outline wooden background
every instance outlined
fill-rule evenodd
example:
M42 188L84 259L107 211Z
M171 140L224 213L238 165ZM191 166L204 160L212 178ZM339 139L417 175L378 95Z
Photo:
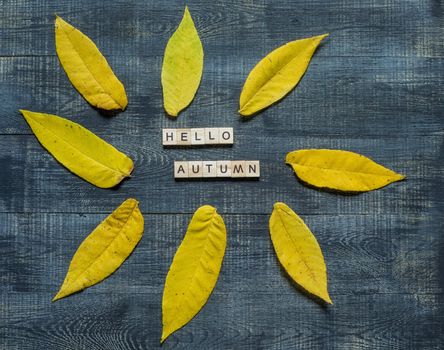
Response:
M196 0L187 1L203 42L205 57L203 80L193 104L174 122L163 113L160 74L164 47L182 17L184 1L129 0L72 0L68 1L0 0L0 348L8 350L93 349L157 349L161 333L161 297L166 273L194 210L205 203L216 206L228 228L228 245L219 280L207 304L192 322L168 339L163 349L443 349L444 340L444 189L444 81L443 6L440 0L284 0L280 1ZM133 177L114 190L98 189L70 173L41 147L17 109L21 108L56 114L79 122L132 157L136 163ZM144 237L132 255L116 273L95 287L55 303L51 302L63 279L74 251L89 232L127 197L137 197L146 220ZM70 22L95 41L126 88L129 100L128 110L113 117L101 116L75 91L61 67L54 49L54 12ZM373 192L351 196L318 191L302 186L284 160L287 151L304 148L339 148L361 153L407 176L407 180ZM275 201L284 201L303 217L316 235L325 255L333 306L323 307L295 288L280 268L269 240L268 219ZM300 85L282 101L247 122L237 115L239 94L247 74L259 59L284 42L328 32L330 36L317 51ZM260 159L263 168L260 181L212 181L174 182L173 160ZM236 142L232 148L162 149L161 127L205 127L234 126Z

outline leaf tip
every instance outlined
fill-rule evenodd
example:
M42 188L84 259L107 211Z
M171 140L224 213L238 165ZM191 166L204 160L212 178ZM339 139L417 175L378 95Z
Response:
M135 205L133 206L137 206L139 205L139 201L138 201L134 198L129 198L125 201L128 202L132 203Z
M203 205L196 210L199 211L208 211L214 214L215 213L217 213L217 209L214 207L208 204L204 204L206 205Z
M274 209L280 209L284 206L286 206L285 203L281 202L275 202L273 206Z
M134 170L134 163L132 159L128 157L127 157L129 160L131 165L130 166L130 167L124 177L125 179L125 177L130 178L132 177L132 173ZM123 181L123 178L122 179Z
M62 17L61 17L56 13L54 13L55 17L55 25L57 28L58 23L63 22L65 22Z
M28 110L20 109L19 110L20 112L25 119L28 120L28 117L30 117L30 115L32 112Z
M179 113L175 112L167 112L168 115L173 118L177 118Z
M53 297L52 302L54 302L62 298L63 296L61 295L61 291L60 291Z
M327 304L332 305L333 305L333 303L328 293L328 291L325 296L322 298Z
M61 299L66 297L74 293L68 288L65 287L65 283L63 283L56 295L53 297L52 302L54 302Z
M285 162L286 164L290 164L291 163L290 160L291 156L294 151L287 153L285 158Z
M63 18L56 14L55 13L55 17L54 26L56 31L62 27L63 26L67 25L69 26L68 22L66 22Z
M170 331L169 333L165 331L165 328L163 328L161 337L160 341L160 345L161 343L162 345L171 333Z
M406 179L406 176L402 174L392 171L393 173L392 177L388 179L387 180L387 184L389 184L395 182L402 181Z
M186 4L184 11L181 23L180 25L184 24L182 23L192 22L194 26L194 22L191 16L191 14L187 5Z
M316 44L317 45L319 45L322 40L323 40L330 35L329 33L325 33L323 34L322 34L315 36L311 38Z
M239 114L243 117L249 117L253 114L248 112L247 112L245 108L243 107L241 108L240 108L238 112L239 112Z

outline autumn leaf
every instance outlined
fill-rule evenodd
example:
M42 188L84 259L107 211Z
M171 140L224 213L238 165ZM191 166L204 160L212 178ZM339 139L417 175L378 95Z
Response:
M57 15L55 23L55 34L56 50L61 63L70 80L73 85L79 92L92 106L106 110L124 110L127 105L127 97L124 87L113 72L105 58L98 49L92 40Z
M165 50L161 76L162 85L163 89L164 105L165 110L170 116L177 117L180 111L187 107L193 99L199 86L201 79L203 67L203 60L204 56L202 44L187 6L182 19L178 27L169 40Z
M327 273L323 255L319 245L316 239L310 230L299 216L290 208L284 203L279 202L275 204L269 223L271 239L278 258L283 267L294 281L308 292L322 299L327 303L332 304L327 288Z
M44 148L50 153L62 164L72 172L87 181L101 188L109 188L114 186L121 182L125 177L129 177L134 167L132 160L124 154L82 126L66 119L54 115L21 110L22 113L35 135Z
M171 334L185 325L200 311L207 301L217 281L225 252L226 242L226 229L222 218L212 206L206 205L199 208L194 214L184 238L175 255L166 278L162 303L163 329L161 343Z
M52 300L55 301L82 290L95 284L103 280L117 270L120 266L132 252L141 238L144 230L144 220L138 206L138 202L134 199L130 198L123 202L117 209L95 228L93 232L83 241L72 258L67 275L58 293Z
M405 176L399 174L378 164L372 160L362 155L348 151L324 149L308 149L295 151L288 153L286 157L286 163L292 166L298 177L304 182L315 187L347 192L364 192L374 190L385 186L393 182L405 179Z
M240 97L240 108L239 113L243 116L251 116L281 99L295 87L304 74L316 49L320 43L328 34L322 35L294 41L288 43L274 50L261 60L253 69L248 76L242 90Z

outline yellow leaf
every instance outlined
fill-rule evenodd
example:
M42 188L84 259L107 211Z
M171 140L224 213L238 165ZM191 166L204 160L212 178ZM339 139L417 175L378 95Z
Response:
M217 281L226 247L226 229L222 218L212 206L206 205L199 208L195 213L190 223L185 237L175 255L166 279L162 303L163 329L161 343L172 333L185 325L197 314L207 301Z
M63 118L53 115L22 110L20 110L40 143L62 164L75 174L89 182L101 188L109 188L114 186L121 182L125 177L129 177L133 169L133 161L128 157L106 142L82 126Z
M169 40L165 51L161 76L164 100L164 108L169 115L174 117L178 116L179 112L188 106L193 99L199 86L201 79L203 67L203 60L204 54L201 42L193 21L189 12L188 7L186 7L182 20L178 27Z
M348 192L365 192L383 187L393 182L402 180L406 177L399 174L378 164L366 157L353 152L338 150L320 149L297 150L286 155L286 163L291 165L299 178L304 182L316 187Z
M294 41L288 43L274 50L261 60L253 69L248 76L241 93L240 100L240 108L239 113L243 116L250 116L276 102L281 99L295 87L304 74L316 49L323 38L329 35L327 34Z
M125 201L111 214L101 223L93 231L80 245L73 257L63 284L57 294L53 299L54 301L80 291L97 283L105 279L118 269L134 249L142 237L144 226L144 220L138 206L138 202L134 199L130 198Z
M328 303L332 304L327 288L327 274L323 254L315 237L300 217L290 208L284 203L279 202L274 204L274 209L270 218L270 233L273 245L277 256L281 264L293 280L311 294L315 295Z
M124 87L115 75L104 57L91 39L65 21L57 15L55 23L55 32L56 50L61 63L71 82L84 98L92 105L98 108L106 110L124 110L127 105L127 98Z

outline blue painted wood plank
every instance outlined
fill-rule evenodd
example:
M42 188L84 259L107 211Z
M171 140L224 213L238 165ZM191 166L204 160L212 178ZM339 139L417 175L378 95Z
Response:
M277 46L281 43L299 38L327 32L338 38L336 48L330 47L325 50L347 57L352 56L398 56L444 57L444 43L434 39L441 35L443 10L439 0L424 1L404 0L365 0L351 4L346 0L283 0L276 3L271 1L227 0L215 3L204 0L192 0L187 2L208 53L249 56L263 54L264 48ZM87 0L52 2L14 0L3 7L2 27L0 31L0 40L3 44L0 49L0 55L10 56L23 55L54 55L53 24L55 12L70 21L91 37L109 55L118 54L133 57L162 55L164 46L180 20L185 4L184 0L172 0L167 2L143 1L115 1L99 0L92 3Z
M128 63L126 58L119 56L109 58L118 77L125 83L129 101L127 111L112 118L103 117L97 111L93 110L71 85L56 57L0 57L0 101L3 107L0 113L0 134L29 134L30 130L17 111L21 108L48 112L69 118L105 135L117 134L157 136L159 129L163 127L180 127L234 125L238 132L280 135L285 132L325 135L338 134L390 136L394 133L408 135L421 135L440 131L444 105L444 92L439 88L443 82L444 58L336 57L322 55L327 47L336 45L334 37L330 37L314 57L306 75L296 89L283 100L248 122L242 122L237 112L239 95L246 77L261 55L244 57L207 55L202 83L194 101L177 120L166 119L162 104L162 93L160 83L161 55L151 58L135 57Z
M280 267L272 248L267 226L268 215L224 215L229 238L227 250L218 284L207 305L194 320L165 344L166 348L180 347L222 349L231 348L314 348L318 347L355 349L435 347L444 340L440 327L442 306L438 275L432 273L439 258L437 247L444 247L442 238L432 234L440 228L431 216L368 215L305 215L304 219L316 235L324 253L329 274L329 289L335 305L323 308L294 287ZM12 262L0 267L3 320L2 331L9 335L0 342L6 348L30 349L37 346L51 349L66 348L88 348L134 349L157 348L161 328L160 305L163 285L169 264L192 215L146 215L145 234L138 247L118 271L103 282L80 293L52 304L50 300L64 278L69 262L78 245L105 215L95 214L0 214L7 233L2 235L3 256Z
M162 149L159 129L155 135L140 136L112 135L100 134L106 140L132 157L135 162L135 169L132 177L121 184L118 188L109 190L97 188L72 174L43 149L33 135L6 135L0 138L0 148L15 150L0 158L0 175L5 181L0 182L0 190L3 194L0 203L1 212L67 212L90 213L98 212L109 213L116 207L116 203L130 196L140 199L142 210L147 213L189 213L202 204L209 203L216 206L223 213L269 214L274 202L285 201L302 214L328 214L337 213L352 214L381 213L420 214L431 209L439 209L444 202L443 188L435 185L442 176L442 163L438 160L441 150L439 146L442 137L440 133L408 138L399 134L388 138L333 135L309 136L302 131L295 134L287 133L266 135L266 131L236 135L235 145L231 148L181 149ZM408 176L406 181L392 184L381 190L353 196L347 196L310 189L298 182L291 167L284 165L285 154L290 151L305 148L336 148L352 150L370 157L382 164ZM198 160L199 159L258 159L262 162L260 181L217 180L180 182L173 179L173 160Z

